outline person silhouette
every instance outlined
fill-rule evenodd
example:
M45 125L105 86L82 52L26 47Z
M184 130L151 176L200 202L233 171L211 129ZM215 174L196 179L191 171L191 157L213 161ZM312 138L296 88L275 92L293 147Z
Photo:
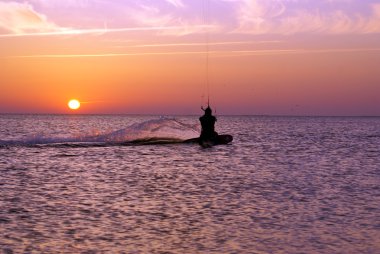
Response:
M204 111L204 115L199 118L201 125L202 128L199 140L200 143L207 142L216 142L216 141L218 134L215 130L215 122L217 121L216 117L212 115L212 111L209 105L208 106Z

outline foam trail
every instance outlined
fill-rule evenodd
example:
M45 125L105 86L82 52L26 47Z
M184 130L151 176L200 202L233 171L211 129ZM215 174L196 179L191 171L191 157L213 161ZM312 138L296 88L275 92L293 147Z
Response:
M173 118L163 118L159 119L156 119L130 125L129 127L112 132L98 135L88 135L76 137L48 137L41 135L37 135L27 139L21 140L0 141L0 147L15 146L24 146L47 145L51 146L58 145L68 145L79 144L88 146L97 145L116 145L122 143L150 140L173 142L178 142L199 136L199 128L194 126L183 123Z
M158 139L173 139L184 140L196 137L200 134L195 127L182 123L175 119L164 118L157 120L150 120L145 122L139 123L134 124L124 129L119 130L108 134L103 135L93 138L94 141L101 142L106 142L115 143L133 141L137 140L157 138Z

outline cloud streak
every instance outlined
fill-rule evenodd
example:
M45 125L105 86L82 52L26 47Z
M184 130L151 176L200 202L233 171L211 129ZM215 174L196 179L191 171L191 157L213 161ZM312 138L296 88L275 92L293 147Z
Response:
M223 0L229 2L234 2L236 5L236 18L238 25L235 33L244 33L257 35L266 34L279 34L288 35L302 33L333 34L353 34L380 33L380 3L365 3L353 0L325 0L313 5L304 5L301 1L291 0ZM364 11L353 11L358 4L362 4L366 10Z
M135 10L131 12L130 16L133 21L138 25L143 26L150 26L173 27L178 27L178 29L163 29L158 35L171 36L181 36L193 34L206 33L206 32L215 33L221 31L221 27L218 23L206 24L200 17L186 18L179 15L174 12L165 12L163 8L156 6L142 4L135 9ZM176 2L175 6L182 7L182 2L173 1ZM173 2L172 0L167 2Z
M116 16L116 27L112 28L98 28L93 26L92 28L79 28L84 17L79 17L72 15L72 23L78 28L60 26L49 20L46 15L36 11L30 3L21 3L13 1L7 2L0 2L0 38L15 37L74 35L93 34L101 34L121 32L140 31L157 31L157 35L176 36L180 36L217 30L216 25L206 25L196 20L189 20L169 13L165 13L160 6L141 4L135 6L131 3L128 5L117 3L112 3L118 6L121 12ZM87 20L95 19L91 23L100 23L99 21L95 22L96 19L91 10L91 3L98 6L103 4L105 7L106 2L98 0L53 2L44 0L35 0L31 3L47 8L64 11L86 7ZM163 0L175 8L184 8L185 6L181 0ZM129 16L122 22L119 20L124 10ZM106 23L104 19L101 23Z
M39 13L35 11L31 5L27 3L7 2L0 2L0 28L1 28L14 34L30 33L37 32L37 33L62 31L62 29L54 23L48 20L45 15Z
M196 46L194 47L201 46L207 46L205 45L212 46L224 46L235 45L254 44L266 44L281 43L281 41L222 41L224 42L220 42L196 43L178 43L158 44L148 44L136 45L133 47L148 47L146 48L153 47L168 47L187 46Z
M183 30L183 26L161 26L155 27L151 26L151 27L146 26L144 27L137 27L115 28L111 29L107 28L82 29L63 29L63 28L55 30L43 32L33 32L27 33L29 32L14 33L0 34L0 38L24 37L29 37L50 36L61 36L80 35L84 35L88 34L93 35L102 35L110 33L136 32L153 31L158 31L162 33L176 33L176 31ZM209 26L200 26L198 27L194 27L194 29L203 30L209 28ZM168 32L173 31L175 32Z
M166 0L166 2L167 2L173 5L173 6L182 8L186 6L185 5L182 0Z
M357 48L335 49L317 49L315 50L301 49L279 49L257 50L240 50L218 51L209 51L210 57L230 57L253 56L283 55L296 54L308 54L331 53L344 53L367 52L380 52L380 48ZM47 54L27 55L9 56L4 58L88 58L111 57L141 56L169 55L193 55L198 54L203 55L207 53L207 51L171 51L169 52L140 52L114 53L92 54Z
M380 3L373 0L328 0L312 1L290 0L226 0L210 1L210 9L206 13L198 1L168 0L150 1L146 0L134 1L80 0L57 1L43 0L26 0L0 1L0 38L27 36L37 36L80 35L86 34L101 35L108 33L135 31L157 31L154 35L169 36L182 36L205 33L216 34L279 35L308 34L373 34L380 33ZM110 28L99 28L102 24L108 24ZM102 10L101 15L98 10ZM70 16L69 20L66 16Z

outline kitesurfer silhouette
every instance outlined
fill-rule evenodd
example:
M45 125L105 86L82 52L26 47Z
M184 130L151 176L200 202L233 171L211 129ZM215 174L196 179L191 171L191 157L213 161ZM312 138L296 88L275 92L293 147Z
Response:
M215 122L217 121L216 117L212 115L212 111L209 105L206 109L201 108L204 110L204 115L199 118L201 125L202 128L199 140L200 145L201 144L205 142L216 142L217 136L218 138L218 134L219 133L215 132Z

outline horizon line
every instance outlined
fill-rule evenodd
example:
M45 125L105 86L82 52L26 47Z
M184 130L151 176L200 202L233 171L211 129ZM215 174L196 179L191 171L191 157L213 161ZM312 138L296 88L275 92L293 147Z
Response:
M168 114L146 113L45 113L32 113L28 112L22 113L20 112L16 113L4 112L0 112L0 115L46 115L69 116L93 116L97 115L114 116L156 116L161 117L184 116L198 116L202 114ZM288 114L216 114L217 117L222 116L233 117L237 116L244 117L360 117L376 117L374 118L380 117L380 115L365 115L367 114L359 115L339 115L311 114L307 115L307 114L298 115Z

